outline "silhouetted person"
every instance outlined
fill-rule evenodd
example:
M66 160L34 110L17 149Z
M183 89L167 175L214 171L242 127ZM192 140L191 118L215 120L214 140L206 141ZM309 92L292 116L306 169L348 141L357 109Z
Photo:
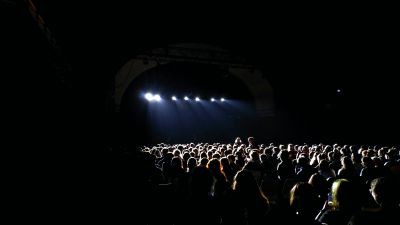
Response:
M307 182L312 174L314 173L314 168L313 168L309 165L309 161L308 157L304 156L300 156L297 160L296 170L296 174L299 179L304 182Z
M286 179L294 177L295 173L293 164L292 163L289 159L289 152L287 152L288 151L284 150L279 153L280 162L277 167L278 176L281 181L284 182Z
M240 146L242 143L242 141L240 137L237 137L235 140L234 144L238 146Z
M295 223L300 224L322 224L315 220L318 211L317 196L313 188L309 183L299 182L291 189L290 194L290 211L288 216L291 224Z
M233 182L233 179L235 175L235 174L229 163L229 162L228 158L224 157L222 158L221 159L222 171L225 175L229 183L230 186Z
M251 149L258 149L258 145L257 145L254 137L248 137L248 147Z
M342 167L341 158L340 152L336 151L331 151L333 152L329 152L328 155L330 159L330 168L334 170L337 175L339 173L339 169Z
M256 182L251 172L246 170L240 170L236 175L234 179L233 190L230 194L227 200L226 205L225 214L223 218L223 225L231 224L235 224L242 225L246 224L250 225L267 224L267 216L269 209L269 204L268 200L262 192Z
M212 188L212 193L215 197L220 198L222 198L226 193L228 186L227 178L226 177L222 170L222 167L219 160L217 159L213 159L208 162L207 167L211 172L213 176L214 180Z
M321 209L326 201L327 201L327 199L330 187L328 181L321 175L317 173L314 173L310 178L308 182L313 188L315 193L316 193L318 199L317 201L319 210L320 209Z
M341 162L342 166L340 170L339 168L338 175L338 177L341 178L350 180L354 180L357 176L358 178L358 174L356 174L356 171L352 161L351 161L350 157L346 156L344 156L343 158L342 156Z
M243 168L244 169L248 170L253 173L253 175L259 185L261 182L261 175L263 168L261 164L261 161L258 152L254 150L253 149L250 153L250 159Z
M167 183L169 183L171 179L170 176L171 161L173 157L173 154L171 153L167 153L164 158L162 162L162 170L164 178L164 181Z
M329 177L335 178L336 176L335 171L329 167L329 162L327 160L323 159L324 160L321 160L318 166L318 173L324 177L326 179L331 178Z
M387 159L387 162L383 165L388 168L391 174L397 176L399 179L400 177L400 162L397 157L399 157L399 151L394 149L390 149L386 155Z
M177 216L181 215L186 217L185 224L206 224L215 225L219 224L220 220L220 214L218 209L216 205L215 198L211 194L211 190L213 183L213 176L209 169L203 166L199 166L194 168L193 172L191 175L189 185L189 198L183 212L170 216Z
M377 178L377 171L375 168L375 166L371 158L369 157L363 157L362 160L362 165L363 167L360 173L360 177L362 177L364 182L365 182L369 185L372 180L376 178Z
M328 205L327 201L324 206L317 218L318 221L330 225L345 225L349 222L351 217L360 209L360 201L358 197L357 192L354 185L349 181L345 179L338 179L333 183L332 188L332 205Z
M208 161L208 158L201 158L200 162L200 166L202 166L206 167L208 163L209 159Z
M371 193L376 202L379 206L379 208L375 209L364 210L352 217L350 225L373 225L377 224L380 225L393 225L399 223L400 208L399 207L399 181L392 178L375 178L371 183Z
M240 169L240 168L235 162L235 156L233 154L229 154L227 157L229 161L229 164L232 169L234 175L236 175L236 174Z

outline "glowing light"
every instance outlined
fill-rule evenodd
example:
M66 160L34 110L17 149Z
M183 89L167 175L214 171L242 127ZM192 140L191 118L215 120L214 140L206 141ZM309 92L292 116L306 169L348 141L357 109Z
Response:
M154 94L150 92L145 92L143 96L147 101L152 102L162 102L163 100L162 96L159 94ZM182 99L185 101L190 101L192 100L197 102L201 102L202 100L200 96L193 96L193 99L192 99L188 96L184 96ZM223 102L228 101L223 97L218 98L212 97L210 99L211 102L216 102L218 101ZM170 99L173 101L178 101L180 98L177 97L177 95L171 95ZM340 93L343 91L340 89L336 89L337 92Z
M154 95L153 98L155 101L160 102L161 101L161 97L158 93L157 95Z
M144 96L146 100L151 101L154 99L154 95L153 97L152 93L146 93Z

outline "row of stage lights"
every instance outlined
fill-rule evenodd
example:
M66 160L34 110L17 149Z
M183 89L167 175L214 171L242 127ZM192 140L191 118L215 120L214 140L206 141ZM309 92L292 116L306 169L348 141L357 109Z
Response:
M144 96L144 97L147 101L151 102L155 101L156 102L161 102L162 99L160 95L158 94L153 95L152 93L146 93ZM172 96L171 99L173 101L178 101L178 98L176 96ZM192 100L187 96L184 96L183 100L188 101ZM200 97L195 97L194 101L195 100L197 102L201 101ZM211 102L215 102L218 100L214 98L211 98L210 100ZM224 102L225 100L225 98L220 98L219 100L220 102Z

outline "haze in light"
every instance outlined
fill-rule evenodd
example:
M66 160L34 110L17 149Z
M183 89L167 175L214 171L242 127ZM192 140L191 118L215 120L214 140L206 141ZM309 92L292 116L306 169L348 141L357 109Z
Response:
M158 94L157 94L153 96L153 99L158 102L162 101L161 100L161 96Z
M151 101L153 100L153 95L150 93L146 93L144 96L146 100Z
M161 102L162 100L162 98L160 94L155 94L154 96L151 92L147 92L144 94L144 98L148 101L151 102L155 101L156 102ZM171 100L174 101L178 101L178 99L175 94L172 97L171 95ZM201 100L202 99L198 96L197 96L193 99L197 102L200 102ZM190 101L190 99L188 96L184 96L183 100L184 99L186 101ZM216 102L217 100L216 98L212 97L210 99L211 102ZM226 100L226 99L222 97L218 100L221 102L225 102ZM341 90L339 89L336 91L340 92Z

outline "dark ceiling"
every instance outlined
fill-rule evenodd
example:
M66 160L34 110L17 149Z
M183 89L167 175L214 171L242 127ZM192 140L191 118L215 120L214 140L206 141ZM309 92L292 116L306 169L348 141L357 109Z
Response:
M97 1L89 3L66 1L50 1L34 0L38 10L57 41L62 57L71 67L72 72L66 78L71 85L65 88L54 74L54 55L46 40L30 16L22 1L18 4L2 1L4 15L7 19L6 30L13 46L6 44L19 63L26 64L17 68L18 73L36 74L28 78L37 83L43 93L39 97L46 96L49 92L53 93L39 108L53 109L57 103L61 110L75 108L77 112L88 111L104 111L104 103L114 75L122 65L134 55L144 50L164 46L175 43L190 42L211 44L227 49L243 57L264 71L275 91L277 109L283 112L296 112L303 114L335 113L346 116L347 121L360 117L361 124L373 117L386 118L372 121L375 124L381 124L380 120L389 125L378 127L388 129L391 123L397 123L398 94L396 78L398 71L395 58L398 36L395 29L391 29L390 14L378 19L374 14L366 17L353 11L330 13L323 11L311 14L292 13L294 9L277 12L266 6L240 6L235 9L222 5L200 5L176 6L161 4L157 7L150 4L146 5ZM24 54L17 55L15 49Z
M276 133L262 133L262 143L301 143L380 144L399 144L398 131L399 127L398 42L398 20L389 12L380 10L374 1L369 9L362 8L368 3L360 2L354 7L347 2L339 6L318 6L300 2L302 7L286 5L279 9L266 5L264 0L257 6L241 1L235 6L233 1L221 4L187 1L186 5L169 5L171 1L144 2L136 1L111 1L33 0L60 47L58 56L38 28L22 0L0 0L1 35L0 42L2 88L6 101L1 101L4 124L4 150L9 166L5 176L12 180L18 203L26 199L43 202L50 207L25 207L29 219L52 220L62 218L96 221L114 220L144 221L153 211L146 208L149 204L140 200L153 195L145 181L143 159L125 155L115 160L109 149L122 144L111 137L120 135L111 115L105 113L106 97L111 87L113 78L119 68L140 51L173 43L194 42L218 45L246 58L264 71L273 87L279 116L266 124L274 129ZM140 127L126 135L126 140L135 143ZM68 70L58 66L61 61L70 66ZM15 139L9 139L10 134L15 135ZM343 92L337 93L339 87Z

